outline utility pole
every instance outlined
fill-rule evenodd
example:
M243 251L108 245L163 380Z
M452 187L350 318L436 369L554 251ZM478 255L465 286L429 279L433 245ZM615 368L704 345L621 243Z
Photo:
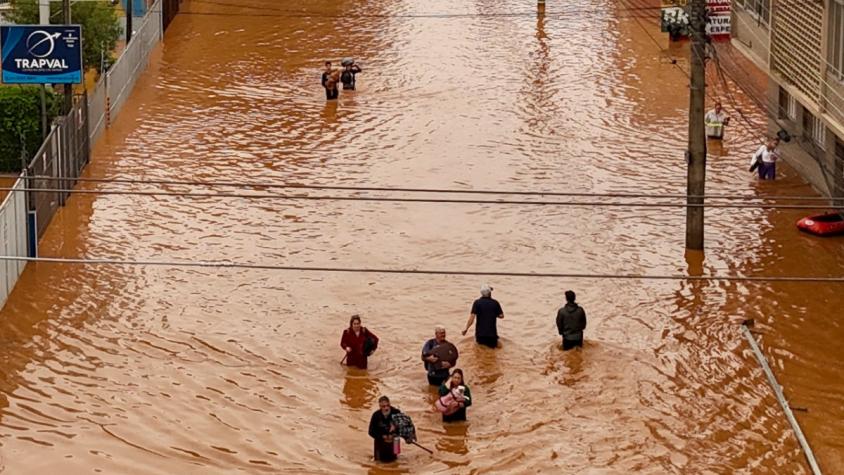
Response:
M39 0L39 24L44 25L50 25L50 5L49 0Z
M687 205L695 205L687 207L686 224L686 248L690 250L704 250L704 205L706 161L706 141L704 123L705 89L705 67L704 60L706 40L705 35L705 0L690 0L689 33L691 42L690 59L691 66L688 145L687 158L688 162L687 181Z
M65 114L69 113L73 105L73 84L64 84L64 112ZM71 15L70 0L62 0L63 23L68 26L71 22Z
M133 0L127 0L126 5L126 46L127 48L131 40L133 25L132 27L133 11Z
M46 108L46 96L45 85L41 84L40 98L41 102L42 136L42 140L45 140L49 132L48 128ZM50 25L50 5L49 0L38 0L39 12L39 24L44 25ZM27 166L24 162L24 168Z

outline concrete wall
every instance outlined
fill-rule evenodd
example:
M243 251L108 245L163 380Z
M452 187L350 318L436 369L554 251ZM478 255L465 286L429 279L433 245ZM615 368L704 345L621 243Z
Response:
M836 123L840 124L841 128L838 132L839 136L844 137L844 82L842 82L831 74L828 74L826 78L827 86L826 94L827 104L827 112Z
M770 39L769 30L767 25L759 21L757 16L749 12L740 6L735 6L732 11L731 27L732 43L744 54L756 63L759 68L766 72L768 72L770 52Z
M803 122L803 117L806 110L802 104L798 102L796 118L780 117L779 124L769 119L768 132L769 136L774 136L781 127L786 129L792 137L791 143L781 143L779 147L783 159L821 193L827 195L831 194L832 177L830 172L833 168L829 151L835 148L828 146L831 134L827 130L827 138L826 151L814 145L812 140L808 137L804 137ZM775 81L770 80L767 93L769 104L778 104L780 87Z

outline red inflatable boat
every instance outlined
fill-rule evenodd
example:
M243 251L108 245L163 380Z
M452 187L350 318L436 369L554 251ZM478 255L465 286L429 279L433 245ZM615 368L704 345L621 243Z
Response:
M830 236L844 234L844 216L838 213L828 213L826 214L811 216L803 218L797 222L797 227L803 231L820 236Z

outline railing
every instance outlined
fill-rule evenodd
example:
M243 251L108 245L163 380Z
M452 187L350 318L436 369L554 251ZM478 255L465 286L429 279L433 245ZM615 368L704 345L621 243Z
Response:
M154 47L159 43L162 37L162 15L161 4L162 0L158 0L148 11L137 29L130 43L118 59L107 72L103 74L88 96L88 106L91 123L89 134L92 142L97 140L104 130L117 115L130 95L137 80L148 64L149 56Z
M8 194L0 205L0 254L6 256L27 257L27 218L26 195L20 191L13 191L25 188L25 180L22 175L15 183ZM25 266L25 262L8 260L0 263L0 309L4 304L14 287Z
M88 163L90 156L89 126L87 110L87 101L83 95L76 103L69 114L57 120L52 130L32 160L27 170L30 176L43 178L30 178L28 188L53 189L71 189L75 183L73 179L79 177L84 166ZM64 205L68 197L68 192L46 191L29 191L30 209L35 210L37 237L41 238L58 207Z
M132 40L113 66L100 79L92 90L78 97L69 114L55 120L52 129L18 181L12 190L0 206L0 255L24 257L37 255L37 241L44 233L59 207L66 203L70 193L58 191L22 191L22 188L71 190L90 159L91 144L99 138L126 102L138 78L147 66L150 52L161 40L163 31L162 0L158 0L148 10ZM23 261L7 261L0 262L0 309L4 305L25 265ZM176 0L175 11L179 9ZM175 14L171 4L171 14Z

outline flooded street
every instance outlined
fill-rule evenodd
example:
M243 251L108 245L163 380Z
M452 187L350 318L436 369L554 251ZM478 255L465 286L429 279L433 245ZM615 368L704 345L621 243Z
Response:
M740 331L739 321L755 318L764 350L793 405L809 411L796 413L825 473L844 473L844 380L841 369L843 291L841 284L581 279L303 272L245 269L39 264L29 264L0 317L0 459L8 474L399 473L810 473L798 444ZM532 2L473 0L333 1L187 0L119 117L94 149L86 177L508 191L672 194L685 192L687 115L686 45L669 46L657 24L658 2L597 0L549 1L543 19ZM265 200L77 194L55 217L38 250L44 256L176 261L219 261L275 265L497 272L839 276L844 262L844 239L800 235L793 224L810 210L708 209L705 258L684 255L685 209L347 201ZM734 116L725 144L710 144L706 193L804 195L815 193L787 166L775 182L758 184L746 169L759 132ZM445 424L431 410L436 393L427 385L419 351L437 323L445 325L474 398L466 424ZM396 465L375 465L366 427L382 393L414 418L421 444L437 449L433 456L406 445ZM482 282L491 282L507 317L500 321L501 349L484 349L460 333ZM382 341L366 372L341 367L340 335L354 312ZM562 354L553 318L570 287L589 317L584 351ZM359 58L358 90L327 104L319 80L324 59ZM86 183L80 188L215 192L306 193L300 190L176 186L135 186ZM745 94L733 92L749 121L764 125L765 117ZM310 195L355 196L354 192L306 191Z

